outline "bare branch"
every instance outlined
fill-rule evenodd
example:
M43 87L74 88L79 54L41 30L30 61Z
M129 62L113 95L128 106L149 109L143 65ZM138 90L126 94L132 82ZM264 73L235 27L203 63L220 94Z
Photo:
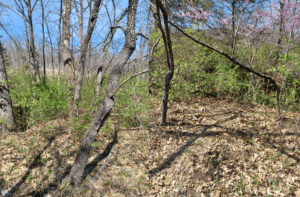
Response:
M139 32L135 34L138 36L140 36L148 40L150 39L143 34L144 33Z
M39 0L36 0L36 1L33 6L32 8L32 12L33 11L38 1Z
M122 30L126 36L126 30L121 26L114 26L109 28L112 29L118 28L122 29Z
M153 61L152 57L154 49L157 45L162 37L162 34L153 46L150 52L149 63L149 64Z
M133 75L129 78L127 79L118 86L115 91L111 94L110 94L109 98L112 98L118 90L119 89L127 82L133 78L139 75L143 74L150 71L149 70L149 69L146 70L141 72Z
M277 113L279 117L280 115L279 97L279 91L280 91L275 79L267 75L265 75L254 70L249 67L244 65L235 59L231 57L227 54L214 48L214 47L208 45L198 40L197 40L186 33L173 23L170 21L167 22L170 24L178 30L187 37L193 41L214 51L224 56L231 61L242 68L258 76L269 80L273 83L276 90L277 109Z
M150 54L146 54L146 55L138 57L134 59L127 62L127 64L132 62L143 58L148 56Z
M16 42L11 36L5 28L1 22L0 21L0 25L9 37L14 43L16 46L16 47L20 53L20 54L25 61L26 58L22 55L22 51L20 47Z

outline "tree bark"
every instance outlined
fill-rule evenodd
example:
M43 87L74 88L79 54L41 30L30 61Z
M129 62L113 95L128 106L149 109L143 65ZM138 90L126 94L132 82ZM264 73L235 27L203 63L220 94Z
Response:
M54 63L53 50L53 45L50 32L48 24L46 20L45 19L48 35L50 40L51 50L51 63L52 67L53 77L51 78L54 78L55 71L54 67Z
M46 77L46 70L45 55L45 39L44 24L44 19L45 21L44 17L44 13L43 0L41 0L42 17L42 30L43 34L42 32L43 37L42 50L43 57L43 61L44 77L44 81Z
M30 48L31 64L31 68L35 78L36 78L37 75L40 80L40 74L39 65L36 59L35 48L34 37L33 30L32 13L31 0L27 0L26 4L27 6L28 12L28 16L29 34L29 42Z
M27 63L29 64L31 57L30 50L29 35L27 25L27 23L24 16L23 15L24 27L25 25L26 39L27 53L28 57L26 58L28 58Z
M164 93L162 103L162 124L167 124L167 117L168 101L170 85L172 79L174 74L174 61L170 33L168 25L168 16L167 11L164 7L164 6L160 0L156 0L156 20L159 28L162 34L162 35L164 42L165 50L167 58L168 70L168 71L165 76L164 91ZM163 16L165 28L165 33L162 26L160 15L160 11L161 9Z
M110 61L106 61L107 56L108 52L108 49L111 42L116 31L116 28L114 28L113 30L112 28L110 35L105 44L103 49L102 61L104 64L108 62ZM100 88L102 79L102 75L103 73L104 76L105 72L102 73L102 69L104 67L103 63L102 65L100 65L97 71L97 79L95 93L96 94L95 99L97 99L99 95L100 91ZM121 15L117 19L114 23L113 26L117 26L120 21L125 17L128 11L128 8L126 8ZM106 70L108 66L107 64L107 67L104 69Z
M110 115L114 104L114 97L113 92L117 89L118 85L124 66L134 51L136 46L135 21L136 20L137 4L138 0L129 0L129 8L127 22L127 29L125 37L125 43L123 47L118 56L114 62L114 66L109 78L108 81L104 96L90 126L89 127L81 144L73 166L71 171L70 178L70 183L72 184L79 185L81 182L84 169L89 156L93 141L96 135L102 127L107 119Z
M0 118L1 122L0 127L0 131L8 130L9 131L15 131L17 127L16 124L13 112L12 101L9 95L9 88L7 84L6 85L7 78L5 64L4 59L2 45L0 41L0 83L1 81L0 88ZM1 121L5 120L4 122Z
M58 63L59 65L58 70L59 68L58 73L59 77L61 73L61 28L62 14L62 10L63 0L60 0L60 12L59 23L58 27L59 31L58 40Z
M278 46L277 52L277 56L275 64L277 68L279 62L281 50L282 37L282 33L284 28L283 25L284 27L283 17L285 16L282 16L282 12L284 11L284 3L279 1L280 7L280 11L281 11L280 15L279 30Z
M80 66L80 70L77 81L75 89L74 97L73 102L73 108L74 112L76 112L78 107L78 102L80 95L81 88L84 76L85 67L86 61L87 49L93 32L97 21L98 16L99 8L102 2L102 0L96 0L93 7L89 20L88 29L85 35L85 37L83 43L80 48L80 57L79 62ZM71 114L74 115L74 114L75 113Z
M65 73L66 73L68 80L68 84L71 85L72 80L71 78L72 74L72 70L71 66L72 60L70 46L70 39L71 35L70 30L70 25L71 7L71 0L64 0L63 17L63 48L63 68Z

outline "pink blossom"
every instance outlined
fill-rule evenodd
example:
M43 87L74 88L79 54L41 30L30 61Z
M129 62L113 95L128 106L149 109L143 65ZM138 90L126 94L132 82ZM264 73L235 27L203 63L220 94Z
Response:
M228 25L228 21L225 19L224 19L219 23L225 24L223 25Z

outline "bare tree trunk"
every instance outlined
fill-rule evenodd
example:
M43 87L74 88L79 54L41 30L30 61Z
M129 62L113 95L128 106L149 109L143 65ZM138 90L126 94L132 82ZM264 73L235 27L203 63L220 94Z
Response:
M54 70L55 71L54 67L54 63L53 50L53 45L50 32L48 25L47 20L45 20L47 28L48 35L50 40L51 50L51 63L52 67L53 77L51 78L54 78L54 72L55 74Z
M213 51L214 51L230 60L232 62L245 70L258 76L269 80L273 83L275 90L276 88L276 93L275 98L276 96L277 110L277 115L280 116L280 110L279 95L280 91L279 86L278 86L274 77L271 77L258 72L249 67L244 65L235 59L230 57L229 55L225 53L220 51L217 49L202 42L192 37L188 34L186 33L182 30L176 25L170 21L167 22L169 23L178 30L184 35L193 41Z
M280 7L280 11L281 11L280 15L279 30L279 36L278 43L277 56L275 64L277 68L279 62L281 50L282 37L282 33L284 29L283 27L284 25L283 19L284 21L284 16L282 16L282 12L284 11L284 3L279 1Z
M82 178L83 172L87 161L89 157L90 151L95 137L107 119L110 115L114 104L114 92L117 88L124 66L134 51L136 46L135 22L136 18L137 4L138 0L129 0L129 8L127 22L127 29L125 37L125 43L117 58L114 62L114 66L109 78L108 81L104 96L91 124L88 129L82 142L70 174L70 184L80 185Z
M79 25L79 36L80 42L83 42L83 17L84 11L83 4L83 0L80 0L79 3L80 9L79 11L77 5L76 0L74 0L74 3L77 14Z
M110 44L116 31L116 28L114 28L113 30L112 28L110 35L105 44L103 50L102 61L104 64L108 62L110 62L105 59L107 58L108 50ZM96 94L95 99L97 99L99 95L100 91L100 89L102 78L102 68L104 67L103 63L102 65L100 65L97 71L97 79L95 93ZM113 26L117 26L120 21L125 17L128 11L128 8L126 8L121 15L117 19L114 23ZM108 64L107 67L104 69L107 70ZM106 72L103 72L103 76L105 73Z
M255 102L257 102L256 97L256 88L255 81L255 77L253 73L250 73L250 82L252 86L253 90L252 88L253 94L253 102L257 103Z
M44 77L44 81L46 78L46 70L45 55L45 39L44 24L44 19L45 21L44 16L44 11L43 4L43 0L39 0L41 1L42 17L42 24L43 40L42 47L43 61Z
M59 65L58 70L59 68L58 73L59 77L61 73L61 30L62 14L62 10L63 0L61 0L60 3L60 12L59 23L58 27L59 31L58 40L58 63Z
M156 0L156 20L159 28L162 34L162 35L164 42L165 50L167 58L168 70L168 71L165 76L164 91L164 93L162 103L162 124L167 124L167 117L168 101L170 85L172 78L174 74L174 61L170 33L168 25L168 16L167 11L164 7L164 6L160 0ZM160 15L160 11L158 10L161 10L163 15L164 23L166 32L164 32L162 25Z
M2 45L0 41L0 79L1 83L0 88L0 120L1 122L0 127L0 131L8 130L11 131L15 131L17 127L16 126L15 118L14 117L12 103L11 99L9 95L9 88L7 84L6 85L7 78L5 64L4 59Z
M71 38L70 29L70 25L71 7L71 0L64 0L63 19L63 64L64 72L66 73L68 80L69 86L71 83L72 70L71 66L72 60L70 46L70 36Z
M91 64L92 50L92 43L91 45L92 41L92 39L91 37L89 44L89 64L91 69ZM90 14L92 11L92 3L93 2L89 1L89 7L88 5L89 9ZM90 75L90 69L86 69L88 70L88 79Z
M75 89L74 97L73 102L73 108L74 112L76 112L78 107L78 100L79 100L82 83L84 76L84 75L86 60L87 49L93 32L97 21L100 4L102 3L102 0L96 0L94 4L93 9L90 15L88 27L88 29L85 35L85 37L83 43L80 48L80 57L79 61L80 67L80 71L78 76L77 83ZM74 115L74 114L75 113L71 114Z
M27 6L28 12L28 16L29 34L30 51L31 59L31 64L33 73L35 77L35 79L37 75L40 80L40 76L39 65L36 59L35 49L34 36L33 31L32 14L31 0L27 0L26 4Z
M31 58L30 51L30 50L29 35L27 25L27 23L23 15L23 19L25 28L26 32L25 30L26 34L26 39L27 49L28 59L27 63L29 64Z

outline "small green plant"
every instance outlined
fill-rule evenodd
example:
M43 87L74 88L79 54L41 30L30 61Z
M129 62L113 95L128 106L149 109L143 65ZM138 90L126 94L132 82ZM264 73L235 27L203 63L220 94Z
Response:
M59 191L62 191L65 187L67 183L67 180L63 180L61 185L59 189Z
M2 186L6 185L6 182L4 178L0 178L0 187L2 184Z
M259 176L255 176L251 175L251 176L254 180L253 183L259 186L262 186L262 183L256 180L258 177Z
M131 176L128 172L124 171L120 171L119 174L119 176L131 177Z
M17 146L16 148L19 153L23 153L27 151L28 149L24 147L20 146Z
M27 183L34 179L38 178L38 175L33 176L31 173L26 179L26 181Z
M288 158L285 154L284 157L285 158L284 161L285 165L288 166L290 165L290 161L289 163Z
M215 180L216 188L217 188L220 180L217 175L216 177L215 175Z
M295 187L291 186L290 188L293 192L295 189Z
M251 138L247 138L245 141L245 143L249 143L253 144L253 141L252 136Z
M101 128L101 132L103 132L109 134L111 137L113 135L113 131L112 120L110 119L108 119L105 124L104 127Z
M237 192L242 191L245 189L245 185L243 184L243 180L242 179L240 180L236 183L237 185L237 189L234 190L235 193L239 193Z
M277 181L275 180L273 180L269 186L270 187L274 187Z
M93 142L92 145L92 147L97 147L98 149L101 145L102 147L103 142Z
M8 143L4 144L7 146L11 146L13 143L13 138L11 138Z

